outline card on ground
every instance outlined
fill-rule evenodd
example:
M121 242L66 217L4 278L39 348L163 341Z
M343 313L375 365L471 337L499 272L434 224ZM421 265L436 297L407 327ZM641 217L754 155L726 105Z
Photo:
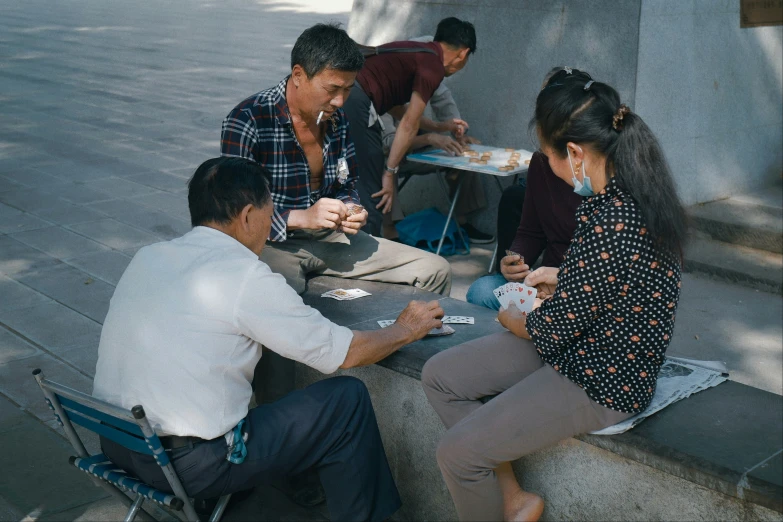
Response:
M338 300L349 300L356 299L362 297L371 295L370 293L360 289L335 289L322 294L321 297L326 297Z
M453 334L456 330L445 324L440 328L432 329L426 336L428 337L433 336L440 336ZM385 328L395 323L395 320L380 320L376 322L382 327L380 328Z

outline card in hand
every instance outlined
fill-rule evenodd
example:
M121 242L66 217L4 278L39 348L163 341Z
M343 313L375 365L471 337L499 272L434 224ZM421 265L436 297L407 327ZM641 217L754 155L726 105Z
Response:
M513 265L519 265L524 264L524 256L522 256L522 255L507 249L505 252L507 257L508 256L519 256L520 258L519 260L513 263Z
M503 308L508 308L510 302L514 302L515 306L524 312L531 312L537 295L537 291L534 287L530 287L522 283L511 282L497 288L493 292Z
M455 333L455 330L448 325L444 324L441 328L435 328L429 331L426 336L431 337L449 335Z
M443 324L474 324L474 317L458 316L444 316L442 319Z
M364 210L364 207L361 205L356 204L348 206L348 212L349 216L361 214Z
M379 320L378 323L381 327L381 328L385 328L395 323L395 320Z

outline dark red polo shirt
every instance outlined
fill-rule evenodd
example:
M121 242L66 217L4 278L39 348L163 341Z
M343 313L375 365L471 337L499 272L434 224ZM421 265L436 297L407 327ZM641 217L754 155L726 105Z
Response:
M440 44L433 42L428 43L407 41L397 41L378 46L384 48L426 47L433 49L437 54L426 52L387 53L368 57L357 76L357 81L372 102L379 116L384 114L393 107L409 103L413 91L418 92L426 104L445 76L445 70L443 64L443 53Z
M527 264L532 264L543 251L542 266L559 267L563 261L564 255L570 244L577 224L575 215L577 209L582 202L582 197L576 194L570 185L556 176L552 171L545 155L537 152L532 157L528 172L527 183L522 216L515 238L510 249L524 256Z

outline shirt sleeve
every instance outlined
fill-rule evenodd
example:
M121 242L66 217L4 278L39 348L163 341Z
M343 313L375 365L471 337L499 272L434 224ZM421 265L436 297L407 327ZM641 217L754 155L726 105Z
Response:
M236 326L241 333L282 356L304 364L326 374L334 372L343 364L353 337L353 332L324 318L319 311L305 304L300 296L289 286L281 275L273 273L268 266L259 261L247 274L238 295L234 313Z
M547 246L547 238L540 221L541 216L535 207L538 201L547 202L548 198L545 192L545 186L542 182L540 164L541 158L537 156L531 162L527 177L528 183L525 193L521 219L513 242L510 249L524 257L528 265L532 265Z
M264 166L263 160L257 153L259 142L259 138L256 126L251 114L246 110L234 108L223 121L221 136L221 156L248 158ZM275 203L272 219L272 224L269 240L279 242L285 241L287 236L287 225L290 209L282 210Z
M544 355L555 355L573 343L599 314L622 292L630 267L637 258L640 250L638 228L634 230L625 220L620 212L610 210L592 221L591 229L584 227L575 239L570 252L562 267L554 296L528 315L527 329L537 349Z
M443 67L438 58L433 55L428 55L427 59L419 61L417 69L413 79L412 90L420 95L425 103L428 103L436 90L443 80L445 76Z
M346 182L338 192L336 198L346 203L351 203L360 205L360 198L356 186L358 179L358 166L356 158L355 146L350 133L350 122L346 121L345 129L341 138L341 148L346 151L345 156L348 165L349 173Z

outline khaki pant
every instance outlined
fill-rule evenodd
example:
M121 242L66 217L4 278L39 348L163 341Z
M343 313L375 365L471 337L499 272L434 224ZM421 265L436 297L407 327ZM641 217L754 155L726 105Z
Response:
M504 462L512 461L572 436L601 429L626 419L632 415L606 408L591 400L583 390L540 359L532 342L521 339L509 332L502 332L466 343L437 354L426 363L422 372L422 383L428 399L448 430L439 444L436 457L461 521L504 520L503 499L494 469ZM498 395L484 405L479 399L493 395Z
M411 285L426 290L448 296L451 288L451 267L444 258L422 250L372 236L360 231L355 235L324 231L313 232L297 231L284 242L267 242L260 259L269 265L272 270L284 276L289 284L300 294L304 292L308 276L321 275L360 280Z

